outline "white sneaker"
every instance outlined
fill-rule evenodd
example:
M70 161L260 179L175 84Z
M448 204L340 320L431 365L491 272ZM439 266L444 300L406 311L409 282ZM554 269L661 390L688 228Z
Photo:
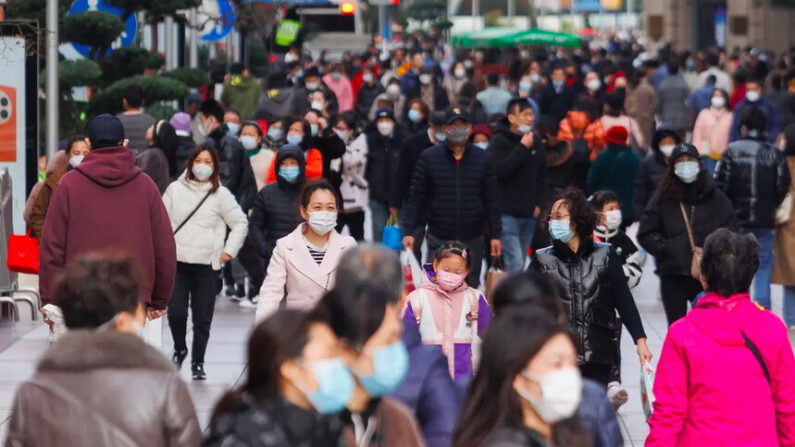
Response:
M607 392L607 396L614 406L615 409L617 410L622 406L627 403L628 399L628 393L626 389L622 388L619 382L612 382L608 385Z
M256 297L252 300L244 299L239 302L239 306L242 308L247 309L257 309L258 303Z

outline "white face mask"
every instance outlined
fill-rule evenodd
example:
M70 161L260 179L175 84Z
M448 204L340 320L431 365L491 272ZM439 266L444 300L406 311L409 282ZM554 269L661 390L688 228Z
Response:
M751 102L755 102L759 100L760 98L760 94L758 91L754 90L750 90L746 92L746 99Z
M319 83L317 82L306 82L305 85L306 89L312 91L310 90L314 90L318 89L319 85Z
M207 137L211 132L210 128L207 126L203 120L201 120L198 127L199 134L203 137Z
M661 152L666 158L670 157L675 147L675 145L670 144L668 145L660 145L659 148Z
M541 418L549 424L553 424L570 417L577 411L581 402L582 394L582 380L579 369L575 367L564 368L539 376L523 371L524 376L539 383L542 394L540 399L530 397L525 391L516 390L521 397L530 403Z
M311 108L318 111L323 111L324 109L324 103L321 101L313 101L311 104Z
M326 235L336 227L337 223L337 212L329 211L314 211L309 213L309 220L308 222L311 228L319 235Z
M605 217L605 227L609 230L615 230L619 228L622 222L622 213L620 209L608 211L604 213Z
M456 68L454 72L454 76L457 78L464 78L466 74L466 70L462 68Z
M192 166L192 172L195 177L200 181L206 181L212 176L214 169L210 166L206 164L201 163L197 163Z
M85 157L85 155L77 155L79 156L74 156L70 157L69 162L73 169L80 165Z
M711 105L716 108L720 108L724 107L726 102L725 100L726 99L721 96L715 96L711 98Z
M253 136L245 136L245 135L240 137L240 139L241 143L246 150L252 150L258 147L257 140L257 138Z
M426 85L431 83L432 79L431 75L429 74L423 74L419 76L419 82Z
M591 79L591 80L587 82L587 88L592 91L598 91L601 86L601 82L597 79Z
M386 89L387 94L390 96L394 98L399 97L401 92L400 89L399 85L395 84L390 84Z
M391 135L394 128L394 123L387 121L381 121L383 122L378 122L376 126L379 133L383 136L389 136Z
M778 149L783 152L786 150L787 143L786 139L782 138L781 138L778 145Z

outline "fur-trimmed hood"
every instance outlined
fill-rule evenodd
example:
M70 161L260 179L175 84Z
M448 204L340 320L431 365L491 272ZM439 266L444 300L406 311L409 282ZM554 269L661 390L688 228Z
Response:
M171 362L157 350L136 336L111 330L103 331L75 330L67 333L45 353L38 366L38 371L83 371L97 369L132 369L136 368L168 372L175 370Z

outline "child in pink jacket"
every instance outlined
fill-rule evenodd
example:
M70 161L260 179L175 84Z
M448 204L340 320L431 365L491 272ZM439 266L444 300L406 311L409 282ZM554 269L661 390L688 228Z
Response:
M491 318L491 312L487 302L479 290L469 287L465 280L471 267L472 257L467 246L460 242L447 242L440 247L435 254L433 263L424 265L424 274L420 287L408 296L404 320L405 325L417 325L424 344L440 345L448 360L449 373L454 380L466 380L473 376L479 353L479 342Z
M759 264L759 247L753 236L734 233L726 229L721 229L707 237L702 260L702 283L707 292L699 298L693 310L669 328L655 377L653 415L649 421L650 434L646 441L646 447L752 446L757 447L795 446L795 361L785 325L776 315L759 307L751 301L748 291Z

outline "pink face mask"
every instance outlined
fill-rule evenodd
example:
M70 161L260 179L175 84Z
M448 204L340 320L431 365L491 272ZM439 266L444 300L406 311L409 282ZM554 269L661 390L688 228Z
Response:
M464 282L466 278L466 275L462 275L456 274L439 269L437 272L436 277L437 283L442 290L449 292L453 291L459 288Z

